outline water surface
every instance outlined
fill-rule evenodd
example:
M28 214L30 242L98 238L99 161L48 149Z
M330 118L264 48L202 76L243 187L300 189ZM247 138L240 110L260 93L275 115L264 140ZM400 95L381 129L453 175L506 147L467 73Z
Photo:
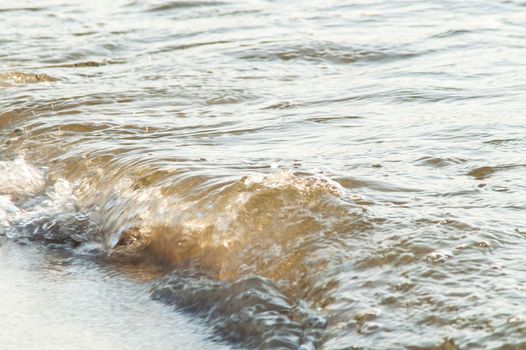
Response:
M9 2L0 0L0 233L8 239L0 247L10 266L1 279L4 287L19 269L25 284L54 289L57 283L40 279L50 265L44 257L65 254L84 290L57 276L64 295L75 295L74 302L58 303L42 292L32 291L28 298L47 302L16 310L23 314L80 313L61 328L50 322L45 327L70 334L112 320L118 325L107 338L65 337L56 345L141 348L159 333L159 348L178 348L177 341L192 347L225 346L256 348L351 349L524 348L526 335L526 240L525 211L526 139L524 110L526 70L523 54L526 47L525 4L519 1L267 1L112 1L69 2L48 0ZM110 301L123 293L119 307L132 309L113 313L89 291L100 288ZM24 348L36 333L22 340L16 333L1 333L1 342ZM132 318L145 324L142 333L133 332ZM204 329L194 337L193 324ZM191 319L181 332L173 330Z

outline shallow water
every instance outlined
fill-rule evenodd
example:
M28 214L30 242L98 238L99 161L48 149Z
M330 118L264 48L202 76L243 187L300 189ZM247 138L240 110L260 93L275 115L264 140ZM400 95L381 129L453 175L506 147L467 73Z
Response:
M89 261L78 259L60 250L50 250L38 245L23 245L0 239L0 294L0 316L2 323L0 330L0 341L4 349L137 349L141 348L162 349L171 348L186 349L205 348L212 349L229 347L217 342L212 342L213 334L203 325L192 320L190 316L182 314L149 298L149 284L121 274L113 269Z
M123 1L78 3L51 1L0 2L0 234L9 239L0 247L9 257L10 271L1 277L3 286L20 270L26 292L32 282L53 289L58 283L40 279L49 266L44 257L63 254L75 268L75 282L86 286L84 293L64 277L58 278L63 296L76 295L63 305L44 293L32 292L28 298L45 301L20 313L75 315L59 330L69 334L111 321L118 325L107 338L61 337L61 346L141 348L158 334L159 348L177 347L174 341L194 347L299 348L347 349L518 348L526 347L526 240L525 211L526 139L524 111L526 68L522 55L526 47L525 4L518 1L305 1ZM112 302L122 292L121 312L112 313L106 301L95 303L96 313L82 306L98 299L89 291L97 289ZM12 332L1 334L0 342L22 347L38 337L36 332L24 340ZM144 322L143 332L135 333L128 319Z

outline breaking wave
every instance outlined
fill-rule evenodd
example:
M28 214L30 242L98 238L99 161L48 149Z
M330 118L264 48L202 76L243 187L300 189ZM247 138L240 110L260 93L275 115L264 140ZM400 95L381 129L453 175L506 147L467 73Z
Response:
M303 348L311 348L320 340L327 322L325 315L313 313L309 307L323 300L325 286L317 286L316 278L331 258L319 253L325 244L330 246L338 225L364 227L365 223L362 212L345 201L345 189L338 183L323 175L300 176L283 170L267 174L255 174L224 182L204 178L185 184L181 188L166 186L167 180L139 181L122 170L118 181L113 182L103 175L99 181L90 176L68 180L45 168L34 167L22 157L0 162L0 232L16 240L38 240L68 249L77 254L89 254L116 261L133 261L154 265L169 273L153 290L154 298L204 316L223 337L249 346ZM172 182L176 182L181 175L173 175Z

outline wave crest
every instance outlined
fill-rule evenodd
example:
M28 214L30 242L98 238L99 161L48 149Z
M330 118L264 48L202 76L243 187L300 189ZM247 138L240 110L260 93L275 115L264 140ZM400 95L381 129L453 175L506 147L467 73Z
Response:
M353 220L357 218L349 213L338 197L345 192L339 184L325 177L299 177L289 172L279 172L274 174L249 176L211 191L194 200L180 200L175 196L170 198L164 197L159 189L136 190L136 204L141 203L142 212L135 217L136 225L128 223L127 228L110 237L113 254L122 255L139 254L171 268L192 268L222 280L234 280L243 275L254 273L274 279L288 279L297 272L289 268L293 265L300 269L305 264L306 248L300 245L319 240L319 236L329 232L334 221ZM328 210L338 215L331 221L326 218ZM154 197L156 206L143 205ZM122 216L117 215L118 227L122 227ZM121 202L131 204L128 198Z

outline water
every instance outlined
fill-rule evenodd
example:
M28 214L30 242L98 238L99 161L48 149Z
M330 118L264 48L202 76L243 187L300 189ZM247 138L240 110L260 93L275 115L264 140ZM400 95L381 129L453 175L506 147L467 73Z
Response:
M167 306L153 301L148 295L149 287L145 280L137 279L137 269L130 275L126 269L107 268L93 262L75 258L59 250L47 250L38 245L24 246L1 239L0 244L0 294L0 317L2 321L0 337L4 349L106 349L135 349L148 347L154 349L173 347L180 349L229 349L226 345L208 340L202 336L213 338L213 334L200 323L192 321L188 316L175 312Z
M526 70L523 52L526 47L525 4L519 1L262 1L126 1L75 3L50 1L0 1L0 227L2 260L2 305L19 297L20 290L42 303L11 309L27 316L2 330L0 342L21 348L38 339L40 321L29 313L54 315L68 322L45 324L46 331L55 334L49 346L139 348L155 339L159 348L202 347L336 349L385 349L524 348L526 344L526 240L525 211L526 139L524 111ZM49 281L41 277L51 267L48 256L74 265L73 280L64 272ZM47 290L59 287L67 302L59 304ZM16 332L22 326L36 330L27 338ZM98 293L109 302L120 300L116 314ZM105 333L100 324L123 325ZM93 326L93 335L71 336ZM141 333L131 326L135 318L141 322ZM9 284L16 275L23 286Z

